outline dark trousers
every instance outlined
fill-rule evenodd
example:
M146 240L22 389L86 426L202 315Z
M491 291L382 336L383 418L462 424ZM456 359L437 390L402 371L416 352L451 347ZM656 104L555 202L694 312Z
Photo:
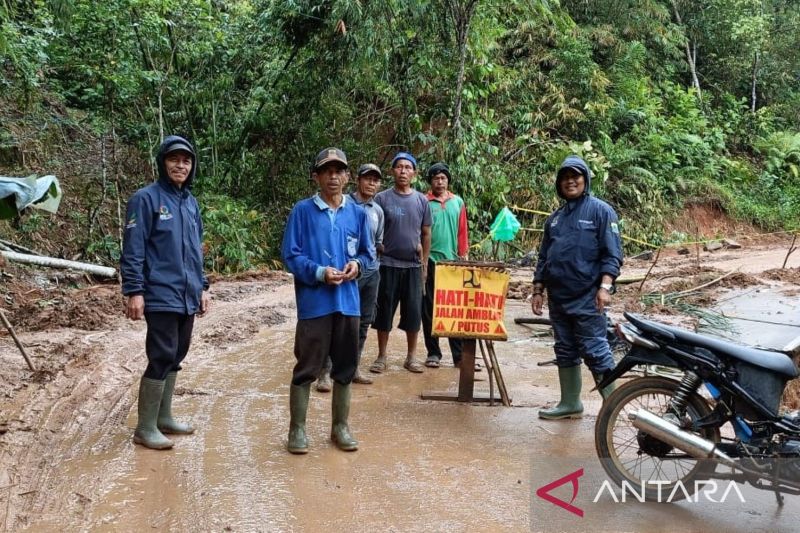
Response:
M320 374L327 357L330 356L332 363L331 377L335 382L345 385L350 384L357 370L359 317L344 316L339 312L312 319L297 320L294 353L297 362L293 370L292 384L300 386L313 382Z
M356 367L359 365L369 328L374 320L376 312L376 303L377 295L380 279L380 274L378 269L358 279L358 284L360 300L360 319L358 349L358 355ZM319 377L329 373L332 367L332 361L330 356L328 356Z
M190 315L168 312L145 312L145 318L147 325L146 343L145 345L148 364L143 377L159 380L164 380L169 372L181 370L180 364L186 356L190 346L194 320L194 315Z
M425 343L428 358L432 356L441 360L442 354L439 344L439 338L432 335L433 312L434 300L435 270L435 263L429 259L425 291L422 307L422 323ZM460 339L454 338L448 338L448 340L454 363L456 364L460 363L462 352L462 343Z
M580 364L582 358L593 373L602 373L615 367L607 337L607 319L605 315L596 311L588 311L578 314L567 313L551 300L548 305L555 339L554 349L557 365L562 368L572 367Z

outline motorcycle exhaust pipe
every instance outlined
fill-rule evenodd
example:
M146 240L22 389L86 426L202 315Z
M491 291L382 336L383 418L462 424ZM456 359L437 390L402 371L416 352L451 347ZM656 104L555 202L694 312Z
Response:
M634 427L698 459L711 459L736 469L742 470L741 466L726 454L717 448L715 443L696 435L683 430L670 422L644 409L640 409L634 413L630 413L629 417Z

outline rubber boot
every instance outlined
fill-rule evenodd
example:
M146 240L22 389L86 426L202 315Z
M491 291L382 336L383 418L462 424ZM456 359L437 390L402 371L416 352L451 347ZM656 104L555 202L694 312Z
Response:
M297 454L306 454L308 451L308 441L306 435L306 417L309 400L311 383L299 386L295 385L290 385L290 428L288 438L287 448L290 453Z
M175 434L186 435L194 433L194 428L187 424L176 421L172 416L171 407L172 409L172 400L177 376L177 372L169 372L164 382L164 388L161 399L157 422L157 426L160 431L165 434Z
M138 420L133 439L134 443L143 445L148 448L161 450L172 448L173 442L164 436L157 426L157 422L165 381L157 380L143 377L140 383L138 403Z
M344 385L334 382L333 386L332 409L332 427L331 438L340 450L347 451L354 451L358 449L358 443L351 435L348 425L348 421L351 395L350 385Z
M315 387L316 391L326 393L331 392L332 384L328 371L323 371L323 373L319 376Z
M613 382L607 386L599 391L604 400L608 398L613 391L616 390L616 384L617 383ZM599 384L604 378L606 374L610 372L610 370L603 373L593 373L595 384Z
M539 418L554 420L559 419L576 418L580 418L583 412L583 408L580 397L582 383L581 378L581 365L571 367L558 369L560 388L560 402L554 407L547 409L541 409L538 413Z

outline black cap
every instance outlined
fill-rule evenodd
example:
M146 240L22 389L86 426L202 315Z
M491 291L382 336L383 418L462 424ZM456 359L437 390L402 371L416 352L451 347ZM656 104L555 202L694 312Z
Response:
M428 170L426 176L428 182L431 182L433 178L438 174L442 173L446 175L448 179L448 185L452 180L450 171L449 166L442 162L439 162L432 165Z
M313 170L317 170L328 163L333 162L340 162L345 168L349 167L345 153L341 150L335 147L331 147L325 149L318 153L315 159Z
M183 151L188 153L194 157L194 152L190 146L182 142L175 142L168 147L163 153L166 155L173 152L178 151Z
M359 177L361 177L371 173L377 174L378 177L381 178L383 177L380 168L376 165L371 163L367 163L362 165L358 168L357 175Z

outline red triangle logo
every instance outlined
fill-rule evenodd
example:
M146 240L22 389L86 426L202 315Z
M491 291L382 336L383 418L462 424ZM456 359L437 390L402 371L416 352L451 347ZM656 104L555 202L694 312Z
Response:
M498 324L494 332L496 334L501 334L505 333L505 330L503 324Z
M579 487L578 479L584 474L583 467L573 472L542 487L535 492L537 496L582 518L584 514L583 510L573 505L572 504L577 496ZM571 500L567 502L549 494L552 490L568 482L571 482L573 493Z
M445 327L442 321L439 321L435 329L435 331L444 331L445 329Z

